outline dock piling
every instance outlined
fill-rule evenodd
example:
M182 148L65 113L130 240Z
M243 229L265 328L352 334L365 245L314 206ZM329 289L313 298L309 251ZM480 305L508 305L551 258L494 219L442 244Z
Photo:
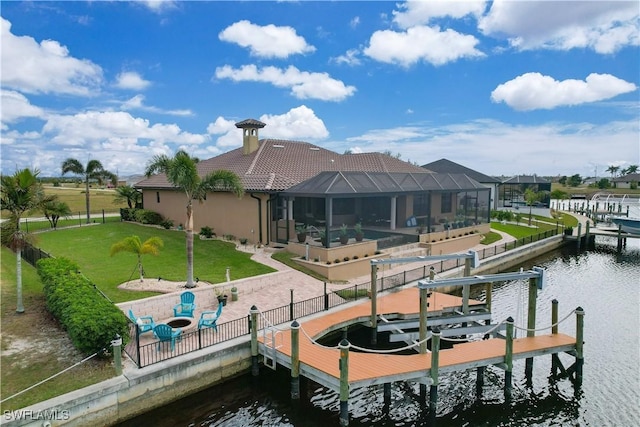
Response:
M250 310L251 324L251 350L252 366L251 368L252 376L259 376L258 353L258 339L257 341L258 333L258 315L259 311L255 305L253 305Z
M300 325L295 319L291 325L291 397L294 401L300 399L300 382L299 375L300 371L299 346L299 335Z
M350 344L347 340L343 340L339 343L340 355L339 365L340 371L340 426L345 427L349 425L348 401L349 397L348 367L349 363L349 348Z
M529 281L528 313L527 326L527 337L531 337L535 336L536 320L537 292L538 287L536 278L530 278ZM531 358L526 358L525 365L525 375L527 379L531 379L533 371L533 357L529 357Z
M438 387L439 383L438 377L439 373L439 361L440 337L441 333L437 327L432 330L431 366L430 373L432 382L430 389L430 397L429 408L432 415L436 414L437 408Z
M575 377L576 385L580 386L582 382L583 372L584 357L583 353L584 335L584 315L585 313L582 307L577 307L575 313L576 311L576 362Z
M505 399L508 403L511 399L512 395L512 380L513 358L513 347L514 325L514 319L511 317L509 317L506 322L507 323L506 332L505 374L505 383L504 388Z
M552 327L552 334L558 334L558 304L559 304L557 299L552 299L552 317L551 321ZM557 375L559 360L557 353L553 353L552 356L551 366L552 370L552 375L555 376Z

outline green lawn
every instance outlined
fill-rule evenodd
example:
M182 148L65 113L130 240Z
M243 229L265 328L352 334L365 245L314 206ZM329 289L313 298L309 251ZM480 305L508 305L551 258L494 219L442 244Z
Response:
M174 281L186 281L186 263L185 232L168 230L131 223L115 222L46 232L38 234L37 246L56 257L66 257L78 263L83 274L91 280L114 302L122 302L147 297L157 293L121 290L116 287L121 283L138 278L136 255L122 252L110 258L109 254L111 245L131 235L138 235L143 242L150 237L157 236L163 240L164 247L158 256L144 255L142 259L146 277L159 277ZM194 239L194 276L205 282L220 283L226 280L226 268L230 267L231 279L237 279L264 274L275 271L270 267L250 260L251 254L237 251L234 243L217 240L202 240L196 235Z

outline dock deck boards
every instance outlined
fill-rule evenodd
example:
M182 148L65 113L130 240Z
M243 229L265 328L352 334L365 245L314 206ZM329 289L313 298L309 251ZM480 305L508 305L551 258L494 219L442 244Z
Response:
M333 312L302 322L299 342L300 374L335 390L340 378L339 362L340 356L339 349L326 347L312 343L308 336L317 339L329 331L337 330L342 326L369 320L371 307L369 300L359 304ZM406 355L371 353L349 351L349 382L351 386L357 387L403 379L424 379L428 376L431 365L431 353ZM476 366L485 366L503 362L506 352L506 344L504 339L488 339L479 341L456 344L453 348L440 350L439 367L440 372L465 369ZM513 358L517 359L543 354L572 350L575 346L575 338L562 334L551 334L513 340ZM419 311L419 289L411 288L378 297L377 312L383 315L416 315ZM443 312L462 307L462 298L442 293L432 292L429 298L428 312ZM276 361L284 366L290 367L291 349L291 330L283 330L276 335ZM266 348L262 335L259 339L259 351L270 356L273 350ZM469 300L469 306L482 305L479 301Z

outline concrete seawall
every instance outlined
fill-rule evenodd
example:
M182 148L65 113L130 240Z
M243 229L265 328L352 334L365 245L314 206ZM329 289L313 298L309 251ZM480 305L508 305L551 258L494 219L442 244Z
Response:
M109 426L141 414L241 374L249 372L251 365L250 344L248 336L233 340L140 369L126 369L123 375L37 404L15 412L16 415L4 413L0 425L9 427L28 426ZM563 236L555 236L483 260L479 268L473 269L473 274L491 274L506 270L564 245ZM460 268L441 273L440 277L460 276Z

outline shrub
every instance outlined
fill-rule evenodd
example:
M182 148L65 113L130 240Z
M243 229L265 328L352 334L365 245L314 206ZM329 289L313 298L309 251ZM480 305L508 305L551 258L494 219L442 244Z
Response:
M314 257L314 262L319 262L319 258L317 256L315 259Z
M135 212L135 220L140 223L145 224L159 225L163 221L163 217L158 213L150 210L144 209L137 209Z
M353 258L353 260L356 260L360 258L356 255L354 255Z
M246 238L240 238L239 241L241 245L246 245L248 241L248 239Z
M330 265L331 263L331 261L326 261L326 265Z
M343 261L347 262L348 261L351 259L347 256L346 255L343 259Z
M160 224L163 228L168 229L172 228L174 223L173 220L165 219L167 220L163 220Z
M85 354L99 353L103 354L110 349L111 341L118 335L122 336L124 346L129 340L129 330L128 321L122 311L98 292L89 280L79 273L77 264L64 258L46 258L40 260L37 264L38 273L42 281L47 307L67 331L75 347Z
M377 250L375 251L375 255L377 255L381 254L381 251Z
M337 259L337 257L334 261L335 265L336 264L340 263L340 259Z
M135 213L138 209L132 208L122 208L120 209L121 219L123 221L134 221L136 220Z
M215 234L212 228L208 226L203 226L205 227L202 227L199 233L199 235L204 237L205 238L212 238Z

